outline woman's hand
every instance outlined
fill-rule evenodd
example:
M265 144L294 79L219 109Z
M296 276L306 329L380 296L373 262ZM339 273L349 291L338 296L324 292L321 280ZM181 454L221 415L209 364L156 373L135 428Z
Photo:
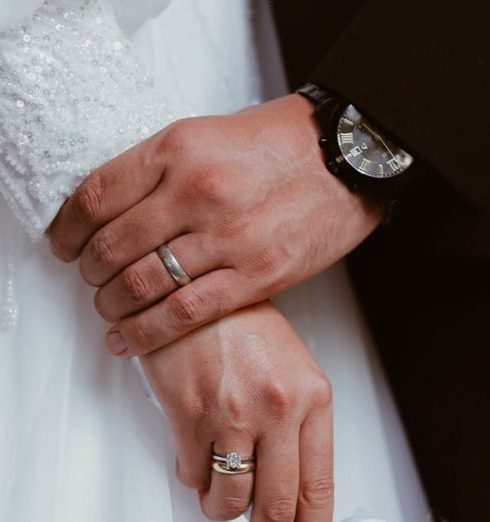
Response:
M310 356L309 352L286 321L270 303L263 303L240 311L224 319L201 328L160 350L140 358L144 370L173 427L177 450L177 475L183 483L199 491L203 512L212 520L230 520L245 512L253 498L252 522L278 521L317 522L331 522L333 497L332 462L332 419L330 386L327 380ZM221 455L237 450L242 456L256 455L256 472L233 476L221 474L211 469L211 451Z
M108 345L113 352L126 346L125 356L138 355L160 348L199 326L224 316L236 309L259 302L315 274L339 259L360 243L379 224L380 212L368 206L325 169L311 103L297 95L291 95L229 116L196 118L177 122L148 140L97 169L64 205L49 231L54 252L65 261L80 256L80 271L88 283L101 288L96 301L99 313L114 324L122 340ZM193 279L192 283L178 290L154 251L166 242L184 269Z

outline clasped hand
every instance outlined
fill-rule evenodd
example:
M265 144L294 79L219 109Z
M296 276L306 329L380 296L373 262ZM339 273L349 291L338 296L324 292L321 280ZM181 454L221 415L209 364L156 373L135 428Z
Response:
M286 321L270 303L265 302L235 312L223 319L200 328L162 349L140 358L146 374L171 423L175 438L177 455L177 476L187 486L198 490L203 511L211 520L230 520L245 512L253 501L252 522L330 522L333 508L332 417L330 385L303 344ZM231 451L237 451L243 456L256 455L256 472L233 476L211 471L211 452L224 455Z
M262 301L320 271L342 257L360 243L378 224L380 216L327 171L318 144L318 131L314 123L311 104L298 95L291 95L230 116L197 118L179 121L94 171L65 204L48 231L55 255L68 262L80 256L80 272L89 284L99 287L95 300L96 308L105 319L116 324L106 339L108 347L114 354L129 356L145 354L172 342L195 328L245 306ZM179 290L165 270L155 250L166 242L193 282Z
M309 102L294 94L231 116L181 120L94 171L67 201L47 232L55 255L68 262L80 256L80 271L86 282L98 288L94 304L101 315L114 324L106 338L107 349L119 356L140 356L147 375L172 424L178 452L178 476L188 486L199 489L203 511L211 518L224 521L243 513L253 499L253 521L325 522L332 519L332 451L330 391L328 382L283 317L265 299L331 265L360 243L377 225L381 216L326 171L317 142L318 134ZM211 451L224 453L233 450L258 456L256 473L232 477L210 472ZM166 242L193 282L179 289L154 250Z

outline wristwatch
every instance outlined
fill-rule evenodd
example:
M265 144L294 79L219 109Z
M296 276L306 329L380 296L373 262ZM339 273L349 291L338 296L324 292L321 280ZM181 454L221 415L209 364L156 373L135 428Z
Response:
M351 104L338 96L312 83L309 83L295 91L315 104L315 115L322 134L319 144L323 150L328 170L342 181L352 192L358 192L382 207L388 213L399 192L400 187L409 176L414 159L411 155L400 147L375 124L369 121Z

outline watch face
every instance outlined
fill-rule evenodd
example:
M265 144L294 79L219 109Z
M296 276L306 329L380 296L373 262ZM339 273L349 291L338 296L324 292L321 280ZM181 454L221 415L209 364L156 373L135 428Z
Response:
M364 175L376 178L391 178L404 172L413 163L413 157L394 144L391 140L387 138L373 125L366 120L353 106L349 105L341 116L337 130L337 138L338 144L344 158L355 170Z

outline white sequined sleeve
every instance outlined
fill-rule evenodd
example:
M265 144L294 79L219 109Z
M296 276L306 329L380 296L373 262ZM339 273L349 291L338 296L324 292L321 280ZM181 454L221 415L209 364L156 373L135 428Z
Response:
M150 79L132 53L130 46L116 22L108 0L48 0L19 26L0 33L0 192L31 237L38 240L57 212L63 201L92 169L165 126L169 118L162 101L157 100Z

